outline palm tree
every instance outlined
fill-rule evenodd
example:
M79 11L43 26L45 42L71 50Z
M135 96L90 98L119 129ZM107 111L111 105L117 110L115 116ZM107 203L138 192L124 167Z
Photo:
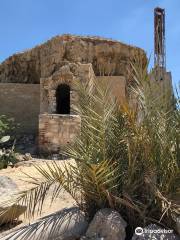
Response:
M132 227L151 221L156 222L173 227L172 223L174 218L179 212L179 205L174 201L174 197L177 193L179 172L179 152L180 114L179 109L161 110L159 102L151 96L148 86L149 76L148 78L147 64L143 69L140 63L136 61L132 63L133 77L136 83L129 94L134 96L136 100L136 104L132 105L127 102L120 107L116 100L111 94L111 87L101 83L94 81L93 86L77 83L77 89L79 96L79 101L75 110L81 117L81 132L73 144L64 151L64 155L75 159L75 164L66 162L63 167L56 162L47 164L46 168L39 166L34 166L42 176L41 180L31 176L31 180L34 184L34 188L20 193L15 200L4 204L6 208L6 212L13 214L13 208L14 204L21 204L27 206L26 217L32 217L36 211L41 214L44 201L49 192L50 188L53 189L52 202L60 195L60 190L63 189L69 193L76 201L77 205L84 211L90 220L95 213L99 208L109 207L120 211L124 217ZM5 214L3 209L2 214Z

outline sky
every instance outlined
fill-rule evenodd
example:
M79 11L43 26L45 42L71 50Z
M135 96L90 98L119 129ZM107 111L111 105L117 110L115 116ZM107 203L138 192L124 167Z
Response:
M153 9L158 6L166 9L166 46L167 70L172 72L173 82L174 86L178 84L180 80L180 71L178 55L180 55L180 0L0 0L0 62L4 61L7 57L15 53L26 50L46 41L54 36L66 33L72 34L100 36L110 38L143 48L147 53L148 58L151 54L151 66L153 63Z

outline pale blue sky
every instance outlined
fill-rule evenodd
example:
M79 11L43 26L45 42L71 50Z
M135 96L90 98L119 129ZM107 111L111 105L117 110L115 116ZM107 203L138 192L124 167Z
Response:
M180 79L179 54L180 56L180 0L0 0L0 62L14 53L30 48L47 40L56 35L67 33L82 35L93 35L111 38L143 48L148 55L153 54L153 11L154 7L159 6L166 9L166 30L167 62L167 69L172 71L173 79L173 83L177 84Z

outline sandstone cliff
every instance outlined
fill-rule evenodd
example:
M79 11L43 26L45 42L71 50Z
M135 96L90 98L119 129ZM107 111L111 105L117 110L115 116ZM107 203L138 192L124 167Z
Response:
M114 75L112 76L123 75L125 76L128 81L128 71L127 67L130 59L135 55L142 55L142 56L146 62L146 57L145 53L142 49L131 46L112 40L95 37L84 37L68 35L61 35L53 38L45 43L25 52L15 54L0 64L0 82L23 83L40 83L40 77L48 77L64 65L70 62L75 63L79 62L82 63L92 63L93 69L96 75Z

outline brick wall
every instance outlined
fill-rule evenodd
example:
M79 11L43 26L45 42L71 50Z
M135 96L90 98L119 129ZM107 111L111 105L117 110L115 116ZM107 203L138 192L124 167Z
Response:
M40 152L56 152L60 150L62 150L63 147L69 143L72 143L74 139L80 131L80 125L81 121L79 116L77 115L69 115L49 114L40 114L39 117L39 148Z

